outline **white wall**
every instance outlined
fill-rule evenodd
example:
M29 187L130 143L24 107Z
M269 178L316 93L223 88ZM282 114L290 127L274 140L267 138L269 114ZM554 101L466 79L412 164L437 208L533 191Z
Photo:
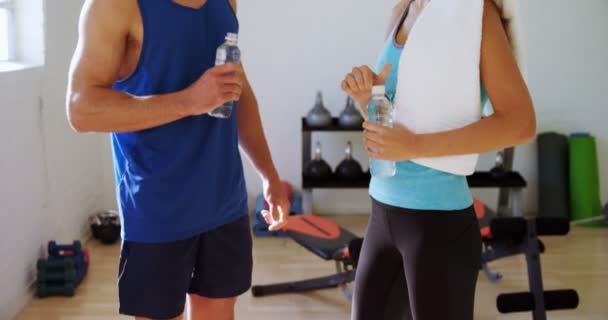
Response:
M17 40L17 59L24 64L40 66L44 63L44 39L43 16L44 12L43 7L43 0L16 0L17 27L18 36Z
M0 106L0 135L4 137L2 153L0 157L0 174L3 178L0 184L0 219L3 223L0 238L0 256L5 257L0 265L0 319L9 319L14 312L27 298L26 284L32 283L34 263L40 253L43 235L47 232L41 232L47 219L43 216L48 206L48 180L46 175L43 132L42 127L43 118L40 106L41 76L41 69L31 69L27 71L0 74L1 101Z
M0 319L10 319L29 298L28 288L36 277L34 270L36 259L43 254L47 242L52 239L62 242L70 242L81 237L86 229L86 220L91 213L112 206L108 202L110 192L104 184L103 159L109 157L99 135L78 135L72 132L66 120L64 104L68 65L76 40L78 14L83 1L63 0L53 0L53 5L47 7L46 21L47 67L9 73L0 73L0 134L3 138L3 146L0 158L0 205L0 219L3 223L0 235L0 256L5 257L0 264Z

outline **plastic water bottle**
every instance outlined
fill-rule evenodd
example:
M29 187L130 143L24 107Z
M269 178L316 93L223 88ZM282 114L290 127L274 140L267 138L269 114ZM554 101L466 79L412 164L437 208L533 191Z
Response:
M385 87L383 86L374 86L372 90L372 99L367 108L369 121L387 127L393 127L394 112L394 108L392 104L386 96ZM390 177L396 175L396 163L393 161L370 159L370 169L372 176L383 177Z
M216 55L216 66L223 65L227 63L240 63L241 59L241 53L238 47L238 34L232 33L228 33L226 37L226 42L220 46L217 50ZM219 107L215 109L209 113L210 116L218 118L228 118L231 116L233 108L235 101L230 101Z

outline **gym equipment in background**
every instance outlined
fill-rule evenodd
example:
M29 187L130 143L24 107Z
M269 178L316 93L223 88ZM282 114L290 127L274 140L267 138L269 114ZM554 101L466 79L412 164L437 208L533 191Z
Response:
M608 226L608 204L606 204L603 209L603 214L600 216L579 220L571 223L574 225L586 225L592 223L599 226L603 223L603 224Z
M600 197L599 180L599 170L595 138L587 133L572 134L569 140L570 194L570 209L572 220L575 221L589 219L601 215L602 209Z
M82 248L80 241L76 241L71 245L58 245L55 241L50 241L47 248L48 254L48 259L39 259L37 263L37 268L36 295L40 298L52 296L73 296L76 289L83 280L87 273L90 260L88 250Z
M344 180L360 180L364 175L363 169L359 162L353 159L352 152L352 143L348 140L347 146L345 150L345 158L337 167L335 171L337 177Z
M315 146L315 156L313 160L308 164L305 173L307 177L316 181L321 181L329 179L332 175L332 169L328 164L322 157L321 147L321 143L317 142Z
M557 217L570 218L569 189L569 154L568 140L567 136L553 132L549 132L540 134L537 139L538 161L537 169L538 171L538 216L543 217Z
M580 301L575 290L563 290L545 291L543 287L540 253L544 251L544 247L538 238L539 235L566 235L569 231L569 220L562 218L540 218L527 220L521 217L498 218L491 221L484 239L484 251L481 263L485 263L511 256L524 255L527 261L530 292L502 294L497 298L497 308L504 313L532 311L534 320L546 320L546 310L575 309ZM322 289L340 287L347 300L352 301L352 293L348 286L354 280L357 263L363 240L330 220L315 215L303 215L289 219L290 223L284 230L289 237L325 261L334 260L336 267L336 273L328 276L300 281L265 285L252 286L252 294L256 297L288 293L296 293ZM406 314L394 314L384 319L403 319ZM407 293L394 289L393 294L404 298ZM389 301L400 301L392 296ZM402 310L405 308L390 308L396 310Z
M329 126L332 122L332 117L330 112L324 107L322 92L318 91L315 104L313 108L308 114L306 118L307 124L311 127L320 128Z
M352 294L347 285L354 280L356 264L363 241L351 232L326 219L312 215L302 215L290 218L289 224L285 227L284 232L296 242L324 260L334 260L337 270L335 274L324 277L300 281L259 286L252 286L252 294L256 297L287 293L303 292L321 289L341 287L346 298L351 302Z
M362 124L364 120L360 112L358 111L352 98L348 97L347 102L345 108L341 113L338 121L340 126L346 128L361 128Z
M504 176L508 172L506 172L504 164L505 160L504 152L502 151L501 151L496 154L495 165L490 171L491 175L495 177L496 178L500 178Z
M502 313L526 312L531 310L534 320L547 320L546 311L554 310L577 309L579 301L578 295L575 290L553 290L545 291L543 284L540 254L545 252L546 248L538 236L566 236L570 230L569 218L543 217L528 219L520 217L503 217L489 220L489 225L481 229L483 246L482 259L482 269L490 281L494 283L502 279L502 274L491 272L487 266L490 262L516 255L524 255L526 259L528 272L529 292L509 293L499 295L497 299L497 309ZM486 215L492 216L496 215L484 205L480 207L476 203L475 207L478 217Z
M90 217L90 225L93 237L99 240L105 244L112 244L116 242L120 239L121 231L121 226L119 214L115 211L105 211L96 214Z

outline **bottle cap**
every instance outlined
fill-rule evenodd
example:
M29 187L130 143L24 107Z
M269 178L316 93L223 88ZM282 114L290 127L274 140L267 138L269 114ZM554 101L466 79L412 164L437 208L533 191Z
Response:
M377 85L379 86L374 86L372 89L372 95L385 95L386 93L385 86L383 85Z

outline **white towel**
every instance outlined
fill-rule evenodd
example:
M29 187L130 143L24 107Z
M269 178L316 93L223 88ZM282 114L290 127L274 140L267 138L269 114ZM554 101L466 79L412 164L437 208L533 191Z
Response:
M484 0L432 0L421 13L408 38L400 62L397 93L395 98L396 122L403 125L414 133L420 134L441 132L461 128L480 120L482 115L480 84L480 57ZM415 159L415 163L438 170L459 175L469 175L474 173L479 154Z

